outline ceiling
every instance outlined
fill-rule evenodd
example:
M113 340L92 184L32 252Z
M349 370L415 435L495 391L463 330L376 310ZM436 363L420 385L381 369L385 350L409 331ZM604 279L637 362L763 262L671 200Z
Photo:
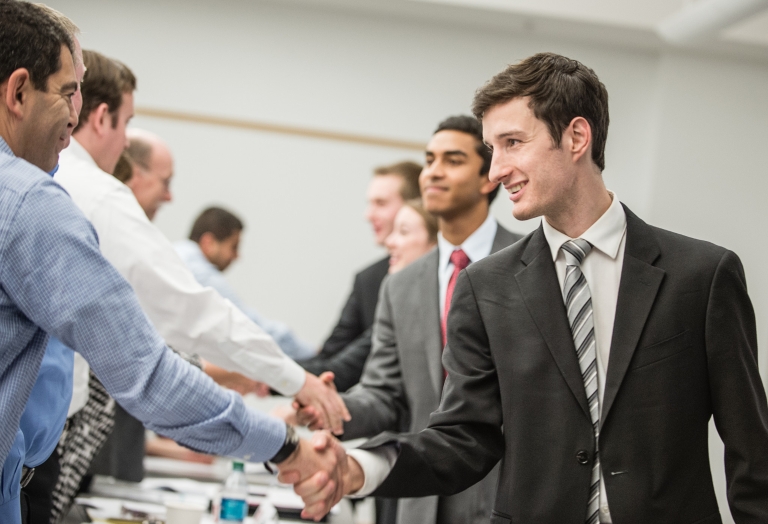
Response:
M296 3L326 6L351 10L375 12L416 19L424 19L537 34L653 48L678 47L722 54L757 58L768 62L768 0L291 0ZM752 13L721 30L713 31L695 42L671 43L660 36L656 28L661 22L684 9L706 3L715 4L752 4Z

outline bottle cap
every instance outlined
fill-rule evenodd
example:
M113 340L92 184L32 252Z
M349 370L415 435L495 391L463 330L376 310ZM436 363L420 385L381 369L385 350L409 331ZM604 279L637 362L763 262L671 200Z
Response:
M244 472L244 463L242 462L234 461L233 464L233 471L237 471Z

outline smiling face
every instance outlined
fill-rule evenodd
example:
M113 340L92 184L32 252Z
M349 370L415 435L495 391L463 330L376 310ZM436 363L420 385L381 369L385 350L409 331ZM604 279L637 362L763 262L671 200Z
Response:
M57 165L59 153L68 143L71 130L77 123L77 115L73 101L78 86L73 59L68 47L61 46L61 68L47 79L46 91L35 90L30 83L26 88L28 109L24 116L21 131L24 146L18 155L47 172L51 171Z
M480 174L484 161L477 151L477 140L471 135L457 130L442 130L433 135L426 149L426 163L419 180L422 193L422 199L426 210L442 218L450 218L487 201L487 193L495 187L490 185L486 176Z
M420 214L409 206L405 205L400 209L395 218L393 232L386 238L386 246L390 254L389 273L394 273L402 269L429 251L435 245L430 240L428 231L424 220Z
M574 204L572 196L578 193L575 189L576 179L574 165L566 147L555 148L546 124L535 117L528 104L528 98L516 98L491 108L483 115L483 127L484 141L494 150L489 176L491 180L500 182L508 192L513 203L513 215L519 220L525 220L540 216L557 216Z

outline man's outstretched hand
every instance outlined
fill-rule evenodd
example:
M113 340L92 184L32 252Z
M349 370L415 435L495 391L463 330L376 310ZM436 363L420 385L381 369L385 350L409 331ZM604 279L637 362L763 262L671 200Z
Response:
M338 435L343 433L343 422L351 420L350 415L343 401L337 392L333 382L334 375L330 372L326 372L317 377L307 372L305 384L295 397L299 409L306 409L312 414L316 421L315 428L325 428Z
M352 458L347 455L341 443L328 432L315 432L310 442L301 441L297 452L278 466L280 472L278 478L283 483L294 484L294 490L306 504L301 516L319 521L344 495L356 492L363 486L364 476L359 464Z

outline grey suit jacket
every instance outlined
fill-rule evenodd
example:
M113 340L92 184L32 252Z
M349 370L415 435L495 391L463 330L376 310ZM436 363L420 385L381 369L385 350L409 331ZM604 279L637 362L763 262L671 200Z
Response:
M438 267L439 252L435 249L383 282L380 293L373 330L373 348L359 385L342 396L352 416L352 420L345 424L344 439L369 437L386 430L415 432L426 428L431 414L439 405L444 378L440 329ZM490 516L498 472L494 470L481 482L459 494L448 497L430 497L400 500L398 510L398 524L453 523L487 522ZM514 243L521 237L506 230L499 225L492 248L492 254Z

